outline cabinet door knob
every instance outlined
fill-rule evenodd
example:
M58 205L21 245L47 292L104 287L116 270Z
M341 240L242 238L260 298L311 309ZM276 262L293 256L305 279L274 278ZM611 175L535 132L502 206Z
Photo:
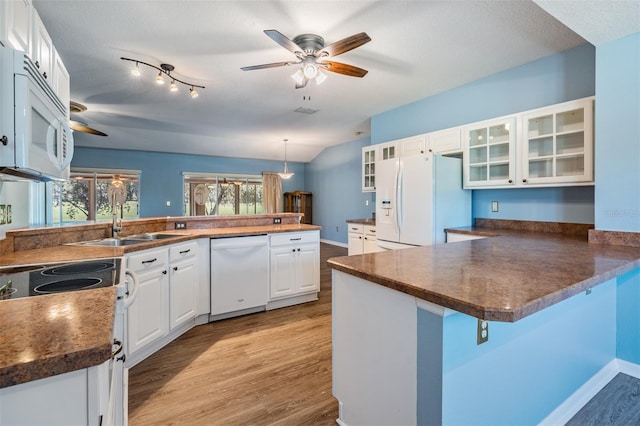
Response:
M527 179L523 179L522 182L525 183L527 182Z
M162 273L164 275L166 275L168 273L167 270L163 270Z
M511 178L510 180L509 178L508 183L512 183L513 182Z
M35 64L38 69L40 68L40 66L39 61L36 60Z
M295 252L296 251L295 247L293 250L292 248L292 252Z
M173 268L174 271L177 271L178 269L177 265L176 267L175 265Z
M44 71L43 76L46 80L47 78L47 73L45 72Z

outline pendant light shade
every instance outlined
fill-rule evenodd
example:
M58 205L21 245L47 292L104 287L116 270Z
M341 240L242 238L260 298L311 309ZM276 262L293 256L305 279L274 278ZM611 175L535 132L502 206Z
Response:
M285 148L284 171L277 174L283 179L290 179L293 175L294 177L294 173L288 171L287 162L287 143L288 139L284 139L285 147Z

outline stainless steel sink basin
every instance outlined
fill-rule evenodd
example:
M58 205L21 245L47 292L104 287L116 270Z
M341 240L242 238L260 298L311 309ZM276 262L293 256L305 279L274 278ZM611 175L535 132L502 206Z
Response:
M122 239L106 238L106 239L86 241L73 243L70 243L70 245L95 246L101 246L114 247L127 246L131 245L140 244L148 241L149 240L137 239Z
M68 245L97 246L115 247L135 245L155 240L159 240L178 237L182 235L176 234L148 233L144 233L118 238L107 238L98 240L94 240L71 243Z
M171 238L179 237L180 235L176 234L148 233L141 234L137 234L129 236L123 237L123 239L132 240L155 240Z

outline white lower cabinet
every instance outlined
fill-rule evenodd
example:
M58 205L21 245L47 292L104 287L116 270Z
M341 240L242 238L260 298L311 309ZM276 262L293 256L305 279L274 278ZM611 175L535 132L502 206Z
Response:
M0 425L101 425L108 409L109 389L109 361L103 364L0 389Z
M270 300L273 301L305 295L312 295L311 301L317 299L317 293L320 289L319 268L319 231L307 231L308 232L274 234L270 236ZM274 303L273 307L287 306L287 304Z
M134 302L129 306L126 313L127 355L135 354L157 342L163 345L169 342L161 340L183 325L193 321L197 311L197 297L199 289L199 271L198 242L192 241L138 252L126 255L126 265L137 275L138 289Z
M126 313L127 323L127 350L130 355L167 334L169 327L169 287L168 264L168 252L167 248L147 250L126 256L127 266L137 275L138 287L134 302L129 306Z
M198 267L197 263L198 246L196 242L188 242L190 243L178 244L169 248L169 261L170 265L169 274L169 319L170 317L169 329L172 330L178 326L192 319L196 316L196 297L198 289Z
M375 225L367 225L352 223L348 223L348 255L353 255L386 251L377 245L376 229Z

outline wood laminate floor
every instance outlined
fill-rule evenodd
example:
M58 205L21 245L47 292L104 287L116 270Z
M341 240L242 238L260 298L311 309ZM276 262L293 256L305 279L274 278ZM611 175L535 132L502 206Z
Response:
M619 373L566 424L566 426L621 426L640 425L640 379L625 374Z
M196 327L130 370L129 385L129 424L133 426L182 424L187 425L334 425L338 415L338 403L332 395L331 334L331 271L326 264L326 259L347 254L348 249L321 243L321 289L318 301L295 306L211 323Z

